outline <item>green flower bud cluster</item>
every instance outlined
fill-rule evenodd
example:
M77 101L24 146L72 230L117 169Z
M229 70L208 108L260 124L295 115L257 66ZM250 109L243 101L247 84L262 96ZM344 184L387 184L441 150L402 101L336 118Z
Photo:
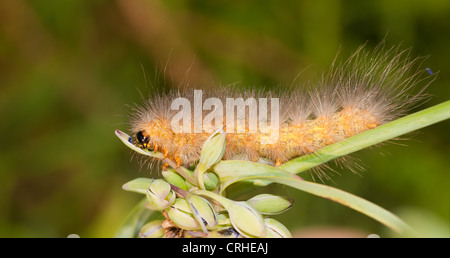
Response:
M145 206L149 209L163 212L167 222L165 227L162 220L153 221L143 225L138 237L148 238L165 236L165 228L177 228L184 231L184 236L219 237L263 237L278 238L291 236L288 230L279 222L271 218L262 217L277 214L288 210L292 205L293 201L288 198L267 194L262 194L255 196L247 201L234 201L211 191L202 190L192 186L172 170L168 170L163 173L165 180L161 179L152 180L146 192L147 201Z
M157 179L150 184L149 188L146 193L147 199L148 200L147 204L149 209L156 210L163 210L167 208L175 202L176 196L169 183L161 179Z
M207 139L202 149L200 160L193 171L183 168L168 168L162 172L164 179L158 179L138 178L124 185L123 189L145 194L146 200L145 207L151 210L161 211L166 220L154 220L144 225L139 232L139 237L147 238L156 237L257 237L282 238L291 237L290 233L286 227L279 222L269 216L284 212L292 206L293 200L289 198L268 194L260 194L246 201L235 201L225 197L221 190L222 186L220 180L227 176L220 177L215 173L214 166L221 161L225 150L226 133L222 130L218 130ZM233 177L232 172L228 177ZM123 140L126 144L130 142Z

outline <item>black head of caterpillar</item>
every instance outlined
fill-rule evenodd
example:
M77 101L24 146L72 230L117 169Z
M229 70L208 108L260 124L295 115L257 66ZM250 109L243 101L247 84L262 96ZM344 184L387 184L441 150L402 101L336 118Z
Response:
M150 137L146 135L145 131L143 130L136 133L136 139L139 144L139 147L148 149L148 144L150 140Z

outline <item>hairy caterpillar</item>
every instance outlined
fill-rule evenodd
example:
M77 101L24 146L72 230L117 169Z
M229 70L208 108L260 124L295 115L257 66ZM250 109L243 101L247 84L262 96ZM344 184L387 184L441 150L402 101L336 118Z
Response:
M328 71L315 80L302 85L273 91L257 90L242 90L232 87L202 91L200 101L204 108L189 108L180 113L181 105L174 106L174 100L181 100L188 103L196 103L199 99L194 90L188 89L172 90L167 93L157 93L143 101L143 105L136 105L131 116L130 129L134 136L133 143L140 147L162 152L164 156L175 161L177 165L188 165L199 159L201 147L214 129L221 128L226 129L227 135L224 159L246 159L254 161L264 159L275 165L279 165L290 159L314 152L323 147L350 137L393 120L403 115L412 107L425 97L423 91L430 80L419 86L427 78L420 75L425 71L418 67L418 59L411 58L408 51L403 51L396 47L386 50L380 46L373 51L368 51L361 47L356 51L346 61L339 63L335 60ZM250 114L257 115L266 114L258 122L258 131L250 131ZM187 132L180 129L174 130L174 119L180 122L184 117L189 122L182 121ZM273 105L253 103L267 99L275 100L280 105L274 109ZM225 111L237 112L236 116L229 117L224 115ZM199 130L197 121L208 121ZM231 107L227 106L229 99L237 101ZM206 99L211 99L220 104L207 103ZM276 123L276 137L271 133Z

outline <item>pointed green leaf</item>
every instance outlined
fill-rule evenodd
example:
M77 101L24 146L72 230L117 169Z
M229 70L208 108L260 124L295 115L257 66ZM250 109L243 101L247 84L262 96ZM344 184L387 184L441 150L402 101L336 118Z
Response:
M163 157L162 153L151 151L145 150L138 147L134 145L131 141L132 137L131 137L127 134L119 130L115 130L115 133L118 138L128 147L133 150L141 154L155 158L161 159Z
M140 154L148 156L162 160L164 159L164 155L162 153L158 152L151 151L144 149L142 149L136 146L132 143L132 138L127 134L119 130L115 130L116 135L126 146ZM196 184L195 180L193 179L191 175L192 175L191 171L190 171L182 166L178 167L177 168L174 162L168 159L163 160L172 167L176 168L176 169L178 173L191 183Z

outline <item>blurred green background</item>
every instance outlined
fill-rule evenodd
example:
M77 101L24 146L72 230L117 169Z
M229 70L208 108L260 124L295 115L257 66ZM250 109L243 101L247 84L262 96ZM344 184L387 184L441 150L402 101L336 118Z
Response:
M246 86L274 87L290 83L302 71L299 81L308 79L327 68L340 48L344 57L366 42L371 49L386 37L388 47L401 42L405 48L412 47L412 56L429 56L423 65L441 73L427 91L433 98L419 108L424 108L448 100L450 96L450 0L356 1L274 1L167 1L121 0L113 1L49 0L45 1L3 0L0 5L0 237L65 237L71 233L85 237L111 237L141 196L121 190L122 184L136 177L159 177L159 172L141 168L130 152L114 135L114 129L126 130L127 115L130 110L126 105L140 100L140 91L145 95L148 91L143 69L149 81L165 87L176 87L185 80L187 70L191 67L188 78L190 87L236 83ZM450 146L449 123L445 121L408 136L410 140L365 150L356 154L367 169L359 176L343 170L327 183L372 201L398 214L426 236L449 236L450 206L449 150ZM294 231L296 236L364 236L375 233L382 237L393 236L384 226L365 216L338 204L286 187L271 185L265 191L294 197L296 202L291 210L275 217Z

